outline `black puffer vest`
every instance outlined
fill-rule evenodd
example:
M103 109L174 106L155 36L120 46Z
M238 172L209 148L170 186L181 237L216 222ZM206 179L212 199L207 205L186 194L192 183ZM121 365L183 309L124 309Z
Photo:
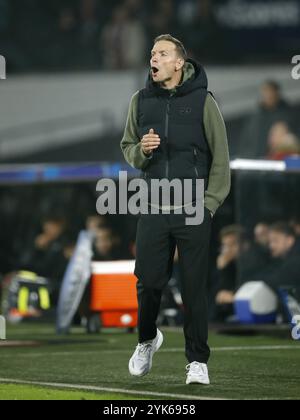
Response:
M161 142L160 147L153 152L153 156L146 168L142 172L142 176L147 180L165 178L171 180L175 178L184 179L205 179L207 184L211 163L211 155L204 131L203 116L204 106L207 94L207 78L203 67L192 59L186 60L194 65L195 72L194 76L176 88L176 93L171 96L169 91L160 87L157 83L153 82L151 75L149 75L146 87L139 92L138 119L139 135L141 139L152 127L155 133L160 135Z

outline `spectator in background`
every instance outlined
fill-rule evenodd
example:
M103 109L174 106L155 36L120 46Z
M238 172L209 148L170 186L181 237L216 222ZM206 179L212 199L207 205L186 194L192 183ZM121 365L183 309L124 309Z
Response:
M181 29L186 44L189 45L191 56L201 60L216 60L220 59L223 52L222 43L224 40L224 34L222 37L221 35L219 26L215 18L213 2L210 0L195 0L191 1L179 2L178 7L178 14L177 18L181 25Z
M262 158L267 156L268 150L268 137L270 129L276 122L281 121L289 124L291 121L291 108L287 102L283 99L280 86L277 82L271 80L264 83L261 88L261 94L260 105L253 115L249 117L241 134L241 139L239 147L239 156L246 158Z
M96 232L96 236L94 242L93 250L94 254L93 259L95 261L109 261L116 260L120 259L120 237L114 233L110 227L106 226L101 226L103 227L98 228Z
M292 218L290 222L290 226L291 226L295 233L297 238L300 240L300 216L296 216Z
M215 301L215 308L213 318L216 321L222 321L233 315L233 303L235 293L240 286L246 282L251 280L268 264L269 258L264 248L263 251L256 243L252 243L248 237L244 228L238 225L233 225L223 228L220 233L221 245L221 252L217 260L217 267L219 279Z
M298 247L294 230L287 223L276 223L270 227L269 244L270 250L273 260L269 266L257 276L257 280L262 280L276 291L283 286L291 287L299 289L300 287L300 252Z
M78 57L81 57L81 54L78 48L79 32L79 23L77 14L75 8L69 6L61 9L58 16L57 23L58 28L56 42L53 48L53 64L57 67L61 66L65 68L70 67L74 67L78 61Z
M40 276L47 278L51 283L52 299L54 304L56 304L62 280L69 261L74 251L76 240L76 238L71 237L69 232L67 232L67 223L65 217L55 216L51 216L46 218L42 224L42 231L34 240L33 245L26 250L24 252L20 259L17 269L22 270L28 270L33 272Z
M100 19L98 19L98 4L97 0L80 0L79 9L79 17L78 50L75 55L78 56L81 62L77 64L82 68L97 68L101 63L101 57L97 54L98 48L98 42L101 25Z
M138 20L142 23L145 23L147 16L148 8L144 1L138 0L125 0L124 2L124 6L128 11L130 16Z
M114 9L111 20L109 22L104 28L101 34L101 47L103 58L103 62L104 68L112 70L133 69L141 67L145 63L144 54L146 40L142 25L140 23L134 15L130 15L130 13L126 6L122 4Z
M107 227L108 225L108 221L106 217L104 216L99 215L95 214L97 215L90 215L86 220L86 230L96 233L97 233L98 229L102 228L103 227Z
M42 233L37 236L35 240L35 248L42 252L46 251L52 244L60 240L61 237L65 231L66 227L66 220L61 217L48 217L43 223L42 229Z
M96 215L92 215L87 218L86 225L86 229L93 232L95 236L92 249L93 253L92 260L97 262L106 261L112 261L121 259L120 248L120 237L114 233L110 226L108 225L107 220L104 216ZM91 291L91 282L90 282L83 295L80 305L79 311L78 311L81 318L89 318L92 314L90 309Z
M266 223L264 222L260 222L255 226L254 231L254 243L257 249L257 252L261 255L262 261L262 267L264 263L268 264L270 258L269 243L270 226Z
M254 229L254 239L256 244L264 249L268 249L269 243L269 235L270 231L269 226L268 224L264 222L261 222L257 224Z
M233 314L233 308L234 294L237 287L237 263L240 252L240 237L243 231L242 227L235 225L234 225L223 228L220 233L221 251L217 259L218 282L215 300L215 307L213 311L213 321L223 321Z
M32 246L25 250L20 259L19 266L20 269L27 269L47 278L57 277L56 273L57 261L60 260L63 252L63 244L66 238L66 233L67 223L65 217L51 216L46 218L42 224L42 232L35 238Z
M81 0L80 5L80 33L81 43L88 47L90 42L94 40L96 35L98 32L99 25L98 25L96 12L97 6L97 0Z
M161 1L156 1L152 10L152 13L149 20L148 37L149 41L156 37L158 33L163 33L167 32L171 33L176 33L176 25L177 23L175 19L176 17L174 13L174 8L173 4L171 0L163 0Z
M195 0L178 0L174 3L176 3L176 19L178 23L183 30L189 27L193 22L197 13L197 1Z
M297 138L290 130L286 122L281 121L274 123L270 130L268 138L268 158L275 160L281 160L289 156L294 155L299 155L300 151L300 146L299 142Z

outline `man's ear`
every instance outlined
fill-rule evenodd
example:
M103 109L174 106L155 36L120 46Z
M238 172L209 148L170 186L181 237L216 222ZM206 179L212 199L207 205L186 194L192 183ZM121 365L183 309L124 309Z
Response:
M182 58L178 58L176 62L175 69L176 67L176 71L178 71L183 68L185 62L184 61Z

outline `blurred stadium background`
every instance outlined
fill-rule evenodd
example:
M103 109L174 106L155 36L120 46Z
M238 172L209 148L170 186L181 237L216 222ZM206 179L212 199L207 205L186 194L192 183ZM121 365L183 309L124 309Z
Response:
M135 255L136 217L128 215L99 216L96 212L96 182L103 177L118 180L119 170L127 170L132 178L139 174L124 162L120 147L130 96L144 85L153 38L162 33L170 33L184 42L190 56L201 62L208 72L210 89L215 95L226 121L232 165L232 192L214 219L210 258L209 296L212 343L216 348L216 356L211 363L217 384L214 389L201 391L202 397L255 398L299 398L300 383L295 371L299 368L299 343L291 338L292 315L300 315L300 124L300 81L292 78L292 58L300 53L300 0L162 0L158 1L126 0L0 0L0 55L5 56L7 79L0 81L0 287L1 311L8 321L6 341L0 342L1 382L16 383L18 379L26 382L12 388L0 385L0 397L36 395L25 386L31 386L30 381L98 385L97 394L84 396L99 398L100 386L126 389L133 396L171 398L171 394L200 396L199 390L188 391L181 385L179 363L184 364L183 357L175 352L182 344L180 330L183 312L180 296L180 280L175 257L174 272L163 299L159 322L166 330L170 351L178 364L174 377L168 362L168 348L157 359L162 371L144 386L142 380L135 384L127 376L127 359L135 343L135 336L122 333L135 331L136 310L132 295L134 281L129 274ZM79 257L84 239L92 251L93 266L89 277L81 271L74 274L74 265ZM238 303L236 292L249 281L259 282L246 292L248 301L259 299L258 313L249 313ZM59 298L63 282L69 283L71 270L83 293ZM110 348L117 356L122 379L110 376L113 367ZM55 331L66 333L71 325L66 313L71 314L73 338L55 337ZM86 366L86 373L81 377L80 368L67 367L68 355L74 355L75 365ZM84 350L91 353L91 363L103 377L98 379L84 356ZM150 393L156 391L155 378L172 385L161 387L161 396ZM129 284L122 292L125 303L120 300L120 279ZM237 351L232 354L217 352L226 345ZM244 375L250 371L253 383L243 383ZM124 273L115 269L121 261L126 261ZM51 352L61 354L55 368ZM29 369L20 373L20 368L26 360ZM267 374L272 370L277 381ZM86 238L80 237L80 232L88 233ZM35 370L31 357L38 362ZM96 334L92 339L85 331ZM115 273L110 282L107 275ZM58 305L61 319L57 320ZM115 392L116 397L127 394Z

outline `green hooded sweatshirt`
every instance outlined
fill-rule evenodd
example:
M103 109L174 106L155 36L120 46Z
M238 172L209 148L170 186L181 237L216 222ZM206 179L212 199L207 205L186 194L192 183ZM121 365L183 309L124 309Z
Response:
M224 121L218 106L212 95L208 93L204 108L204 127L205 133L212 156L212 164L210 169L208 186L205 192L205 199L204 204L213 215L222 204L229 193L231 184L230 168L230 164L227 135ZM133 167L137 169L145 169L151 160L152 155L145 155L141 147L141 140L138 135L138 125L137 121L138 105L138 98L139 90L131 98L124 134L120 145L126 161ZM186 62L183 69L182 85L184 83L193 76L195 71L192 63ZM170 91L172 96L176 91L176 87Z

